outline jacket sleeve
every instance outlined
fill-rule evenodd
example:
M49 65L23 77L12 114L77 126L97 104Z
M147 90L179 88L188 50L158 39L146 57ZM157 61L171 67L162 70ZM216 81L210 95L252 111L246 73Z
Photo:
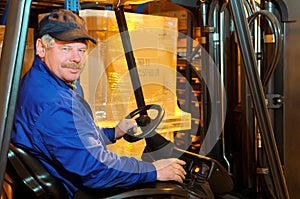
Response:
M60 168L59 173L66 178L72 179L76 180L75 184L80 184L90 188L95 188L120 187L127 188L140 183L151 182L156 181L156 171L154 165L150 163L139 161L137 159L126 157L121 157L107 149L105 143L112 138L107 136L106 134L112 135L109 129L104 134L95 124L90 115L80 103L71 105L71 106L61 103L56 104L45 109L36 122L34 130L35 134L36 145L40 151L48 156L53 162L55 168Z
M98 131L108 139L105 139L104 141L106 145L111 144L116 142L115 137L115 128L102 128L98 126L97 127L97 131Z

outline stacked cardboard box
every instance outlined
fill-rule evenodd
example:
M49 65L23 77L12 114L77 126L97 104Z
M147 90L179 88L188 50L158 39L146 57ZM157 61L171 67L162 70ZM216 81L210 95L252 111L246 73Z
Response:
M32 64L34 57L34 38L33 29L29 28L28 30L26 44L25 48L26 48L25 52L23 65L22 70L22 76L28 71ZM1 54L3 43L5 31L5 25L0 25L0 56Z
M191 115L179 109L177 103L176 91L177 55L177 18L130 13L125 13L128 28L133 51L142 88L146 104L159 104L163 106L166 114L162 123L157 129L157 132L162 133L172 141L173 137L173 132L191 128ZM130 76L127 65L116 18L114 11L102 10L81 10L80 15L85 19L87 28L90 34L97 39L97 45L93 46L89 54L87 66L81 78L81 82L85 91L85 97L91 105L97 121L102 127L112 127L129 113L137 108L136 102ZM126 148L132 147L126 142ZM155 114L155 112L150 112L150 116Z

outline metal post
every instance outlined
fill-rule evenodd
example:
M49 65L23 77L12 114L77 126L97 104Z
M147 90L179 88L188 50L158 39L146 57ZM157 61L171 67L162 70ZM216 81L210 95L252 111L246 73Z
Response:
M115 8L114 8L117 21L122 41L126 59L131 79L138 108L146 106L145 105L145 103L143 94L140 81L139 75L137 69L135 58L134 56L130 38L124 12L124 8L123 6L119 6Z
M80 1L78 0L65 0L65 9L70 10L76 13L79 13L80 7Z
M1 104L0 115L0 161L0 165L2 165L0 168L0 187L2 187L3 180L6 167L4 166L7 162L7 155L10 141L16 103L20 77L22 68L26 42L31 2L31 0L21 0L19 1L11 1L8 11L8 15L7 20L0 63L0 94L1 92L0 99Z
M268 112L262 85L257 69L257 64L256 59L250 37L249 33L249 29L245 15L242 0L230 0L230 6L236 30L239 45L241 50L241 54L244 62L245 72L247 78L248 84L250 90L254 108L258 123L265 147L269 165L275 188L278 198L283 199L289 199L289 196L278 151L270 118Z

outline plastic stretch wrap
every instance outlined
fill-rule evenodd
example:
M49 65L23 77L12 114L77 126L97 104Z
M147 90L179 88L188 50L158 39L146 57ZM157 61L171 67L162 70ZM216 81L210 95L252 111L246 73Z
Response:
M163 106L166 113L163 121L156 130L161 133L173 142L173 132L176 131L190 129L191 123L191 114L182 111L178 108L176 94L177 40L177 18L148 15L129 13L125 13L125 15L133 49L139 75L146 104L159 104ZM99 125L105 127L113 127L123 118L137 107L133 89L127 65L119 31L114 12L105 10L80 10L80 16L84 18L90 35L97 39L97 45L93 45L89 54L86 67L81 77L81 82L85 93L85 97L91 106L96 120ZM122 143L120 147L120 140L118 149L119 153L126 151L134 152L134 157L137 150L139 151L143 149L144 140L139 141L141 144L134 143L134 147L129 143ZM149 115L154 114L150 112Z

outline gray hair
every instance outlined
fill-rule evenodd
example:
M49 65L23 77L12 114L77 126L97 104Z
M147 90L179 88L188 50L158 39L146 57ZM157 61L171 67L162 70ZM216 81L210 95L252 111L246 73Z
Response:
M46 34L42 36L41 39L43 44L45 45L46 49L51 48L55 43L55 39L51 36L48 34Z

